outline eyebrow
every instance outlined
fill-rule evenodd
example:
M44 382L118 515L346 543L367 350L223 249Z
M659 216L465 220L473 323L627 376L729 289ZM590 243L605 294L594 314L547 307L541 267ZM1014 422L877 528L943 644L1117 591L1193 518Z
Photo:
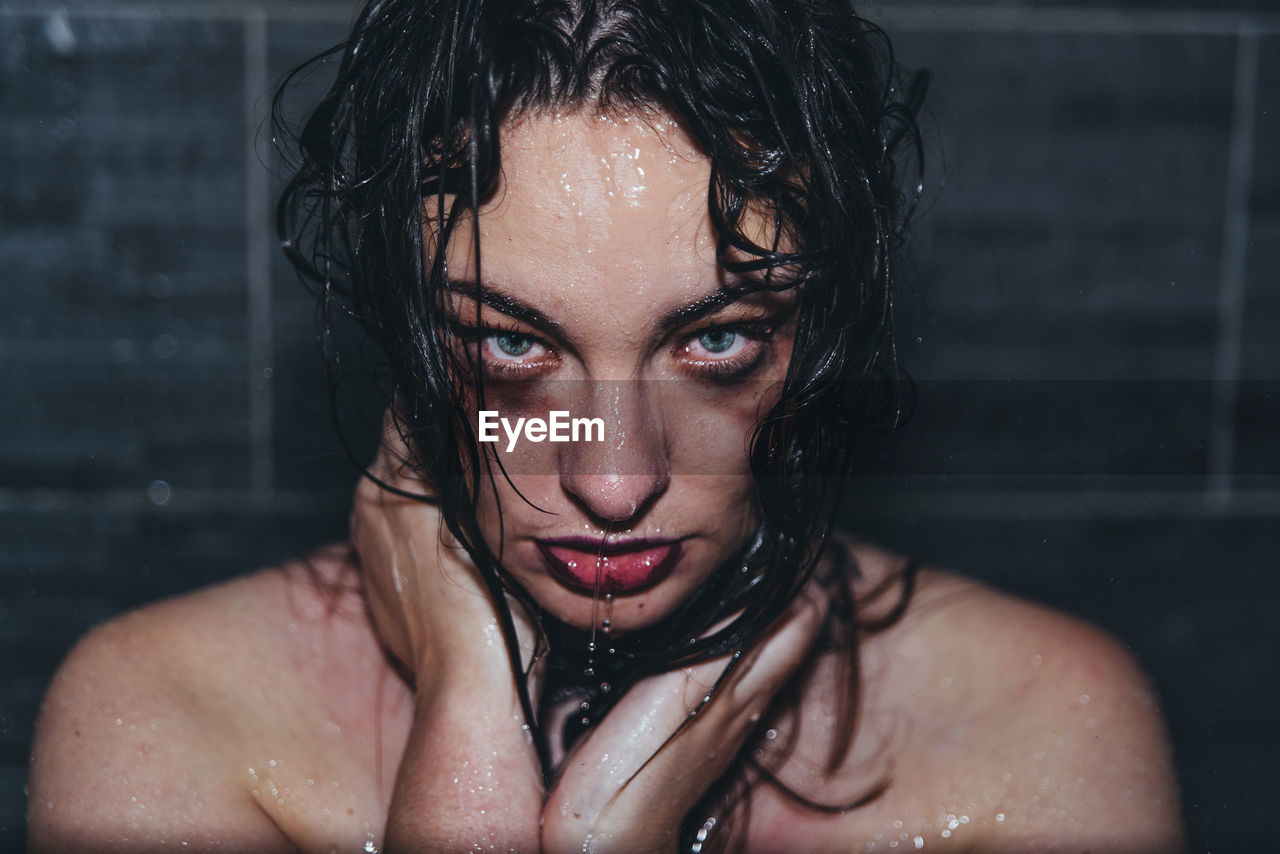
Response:
M515 297L494 289L492 285L487 284L483 287L473 280L453 281L449 283L450 290L459 294L470 297L500 312L544 331L558 331L562 329L562 324L552 320L540 311Z
M470 297L500 312L544 331L561 331L563 326L529 304L488 284L482 287L475 280L450 281L451 290L461 295ZM668 311L658 320L657 326L663 335L679 327L706 316L764 289L746 286L721 290Z

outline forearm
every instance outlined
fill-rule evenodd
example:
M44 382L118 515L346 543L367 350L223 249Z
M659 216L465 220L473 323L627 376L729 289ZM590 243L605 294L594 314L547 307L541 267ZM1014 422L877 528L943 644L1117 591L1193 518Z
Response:
M392 854L419 854L473 850L529 853L540 851L538 823L544 798L541 774L529 731L524 729L517 693L506 674L482 680L473 675L420 688L414 727L400 766L388 818L386 850Z

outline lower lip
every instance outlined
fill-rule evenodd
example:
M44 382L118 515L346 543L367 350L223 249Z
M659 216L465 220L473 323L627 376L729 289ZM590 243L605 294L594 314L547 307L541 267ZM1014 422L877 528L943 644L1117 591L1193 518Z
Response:
M568 586L588 592L617 593L629 593L651 586L667 576L679 560L682 551L679 541L659 547L605 556L560 546L537 544L551 573Z

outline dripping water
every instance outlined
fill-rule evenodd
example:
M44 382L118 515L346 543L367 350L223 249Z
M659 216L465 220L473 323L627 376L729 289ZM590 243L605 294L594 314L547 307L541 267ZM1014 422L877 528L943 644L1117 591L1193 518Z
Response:
M587 646L587 661L583 673L584 677L590 679L595 677L595 655L597 647L597 631L601 594L603 586L604 565L607 560L604 553L610 528L606 526L600 544L596 559L590 634ZM584 700L581 704L581 723L584 728L590 725L590 700ZM612 593L606 593L606 612L605 623L609 625L612 609Z

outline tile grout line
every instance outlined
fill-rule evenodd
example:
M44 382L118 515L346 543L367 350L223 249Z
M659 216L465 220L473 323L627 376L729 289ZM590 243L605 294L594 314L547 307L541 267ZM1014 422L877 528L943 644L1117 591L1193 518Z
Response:
M1060 8L1037 8L982 4L931 6L926 5L902 8L868 7L863 10L874 22L894 29L946 32L1066 33L1112 35L1136 34L1159 35L1208 35L1235 36L1246 26L1254 31L1272 32L1280 30L1280 15L1239 10L1202 10L1098 8L1071 6Z
M269 246L266 237L268 228L267 175L258 153L258 140L266 113L267 63L266 16L262 9L250 8L244 14L244 66L246 238L246 300L248 328L248 407L250 462L249 481L256 497L270 493L274 483L271 363L273 353Z
M979 489L917 494L905 489L881 493L872 506L853 501L847 504L871 519L918 517L928 519L1171 519L1194 520L1224 517L1204 514L1203 491L1192 489L1160 490L1084 491ZM0 488L0 512L57 513L97 512L144 513L163 519L214 513L234 514L248 512L253 490L242 488L175 488L169 501L161 507L151 503L145 488ZM271 512L286 515L345 514L349 501L350 490L316 490L282 489L272 494ZM1242 519L1273 519L1280 511L1280 489L1268 488L1235 492L1226 516Z
M72 0L50 7L46 0L0 0L0 17L44 17L55 14L86 15L101 18L146 18L157 19L243 21L254 15L269 16L274 19L290 21L329 21L349 23L356 6L356 0L314 0L310 2L274 3L261 0L187 0L183 2L171 2L162 8L153 3L125 1L103 4L79 0Z
M1253 140L1258 68L1258 34L1251 26L1242 25L1237 35L1232 116L1227 165L1218 301L1217 349L1215 355L1210 420L1206 501L1212 509L1222 511L1231 500L1235 449L1236 410L1240 377L1249 223L1249 191L1252 181Z
M938 31L1057 32L1109 34L1234 35L1245 25L1260 33L1280 33L1280 13L1243 10L1179 9L1158 8L1135 10L1121 7L1101 8L1077 5L1054 8L995 5L990 3L967 3L959 5L922 5L904 8L869 7L865 10L873 21L897 29ZM92 15L98 17L146 17L240 20L254 12L285 21L327 21L349 23L355 10L355 0L312 0L304 3L263 0L190 0L168 3L162 10L153 3L124 0L107 4L78 0L65 0L51 10L45 0L0 0L0 16L44 16L58 12Z

